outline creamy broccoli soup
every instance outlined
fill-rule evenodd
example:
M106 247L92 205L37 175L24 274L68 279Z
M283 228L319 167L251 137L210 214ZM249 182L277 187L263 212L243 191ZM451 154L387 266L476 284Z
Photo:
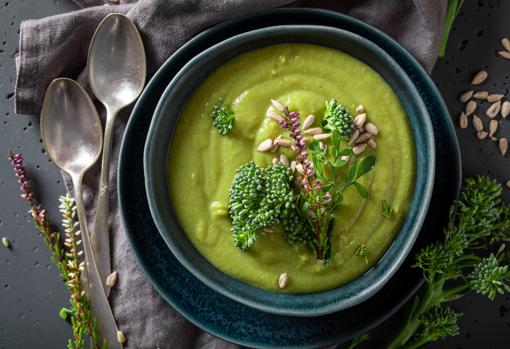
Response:
M260 288L279 292L300 293L312 292L334 288L362 275L380 259L394 239L406 215L413 192L415 164L412 134L404 110L392 89L375 71L357 59L334 49L306 44L281 44L254 50L232 59L208 76L190 98L175 131L169 158L169 183L171 198L180 224L198 251L221 271L235 278ZM336 207L331 200L340 201Z

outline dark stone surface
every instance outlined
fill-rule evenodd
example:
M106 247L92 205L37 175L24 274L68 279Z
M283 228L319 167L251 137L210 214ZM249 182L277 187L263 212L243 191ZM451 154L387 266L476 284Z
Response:
M18 49L18 30L21 19L38 18L75 9L75 5L69 0L1 0L0 5L0 237L8 236L13 248L8 250L0 246L0 348L64 348L71 329L58 316L58 310L67 304L67 293L58 276L58 272L49 259L49 253L41 239L34 231L32 223L27 214L27 205L20 199L16 182L7 159L7 150L21 151L25 156L27 168L33 175L33 180L44 205L48 208L52 217L58 218L57 197L65 191L58 170L49 162L40 142L38 116L18 116L13 113L13 94L15 74L14 59ZM510 35L508 16L510 12L510 2L491 0L467 0L455 26L449 42L446 58L437 64L433 75L455 120L462 107L458 100L458 95L469 87L468 82L473 74L482 68L488 69L490 80L478 89L507 93L510 80L510 62L499 58L495 52L500 49L499 38ZM462 330L460 335L428 346L432 348L465 349L506 349L510 340L510 297L499 297L494 303L475 295L468 295L453 306L464 314L460 321ZM490 141L479 142L471 129L458 131L463 159L465 176L481 173L489 174L502 181L510 178L510 166L507 159L499 155L495 144ZM510 127L505 120L501 126L500 135L510 136ZM510 200L510 191L505 189L505 198Z

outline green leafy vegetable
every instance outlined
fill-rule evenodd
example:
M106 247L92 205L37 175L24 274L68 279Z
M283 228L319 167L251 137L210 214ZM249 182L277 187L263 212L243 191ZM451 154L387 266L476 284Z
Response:
M368 264L368 251L367 246L363 243L356 248L355 253L356 256L359 256L363 258L366 264Z
M213 125L217 130L219 134L224 135L232 129L235 117L233 112L230 108L226 106L220 101L220 104L214 105L211 114L211 118L213 121Z
M332 132L336 130L339 132L339 138L346 140L348 140L352 133L353 129L353 119L344 106L340 104L334 99L333 99L326 103L326 108L324 113L323 122L324 129Z
M452 206L448 225L444 230L444 240L427 246L416 255L416 267L422 270L426 282L408 309L408 316L400 331L384 348L391 349L418 348L446 336L453 336L459 333L457 320L460 314L443 304L460 298L470 290L492 299L498 294L510 292L510 272L509 268L510 256L503 243L510 238L509 219L509 206L500 200L502 189L500 184L484 175L466 179L460 197Z
M262 233L261 229L280 223L282 219L286 217L293 203L292 182L293 178L291 170L282 164L273 165L266 168L257 167L253 160L237 169L229 194L229 214L232 220L232 231L235 245L244 251L250 247Z
M387 218L391 218L391 217L393 213L393 209L391 208L386 200L382 200L381 204L382 208L382 212L381 213L383 217Z

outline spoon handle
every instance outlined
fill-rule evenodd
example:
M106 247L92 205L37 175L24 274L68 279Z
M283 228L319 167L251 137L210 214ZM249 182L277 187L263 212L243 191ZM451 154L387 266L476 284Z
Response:
M86 222L86 217L82 199L82 176L73 176L72 178L75 191L75 200L85 256L85 261L88 285L88 289L92 313L97 320L101 336L106 340L107 348L111 349L122 348L122 344L117 341L117 337L118 329L109 303L105 292L103 286L96 263L92 247Z
M99 188L95 214L92 225L92 229L91 242L96 256L99 272L106 294L109 295L110 288L106 285L105 280L110 275L111 271L110 251L108 203L109 174L111 147L112 149L113 126L117 112L107 108L107 113L104 136L104 141L102 153L101 168Z

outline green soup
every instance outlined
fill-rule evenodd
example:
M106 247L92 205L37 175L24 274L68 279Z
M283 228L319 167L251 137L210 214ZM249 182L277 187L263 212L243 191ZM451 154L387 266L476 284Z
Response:
M281 44L254 50L233 59L214 71L191 96L176 129L171 148L169 167L170 194L180 223L194 245L214 266L232 277L261 288L280 292L301 293L320 291L336 287L360 276L373 266L388 249L405 218L413 192L415 164L412 134L404 111L397 97L388 84L371 68L357 59L333 49L307 44ZM369 191L368 199L363 199L353 187L346 190L343 203L335 213L336 225L331 237L332 263L328 266L315 259L308 249L299 245L290 246L284 239L278 228L257 240L250 250L243 252L233 245L231 230L231 221L228 215L229 189L237 168L253 159L258 166L268 166L275 155L271 152L261 153L255 150L261 141L286 133L272 120L265 116L271 105L270 98L276 99L305 116L313 114L320 119L324 111L325 101L335 98L355 116L355 107L360 104L365 107L369 120L378 125L380 132L377 136L377 149L364 152L377 156L376 167L361 180ZM220 135L212 125L210 115L212 107L221 98L235 113L234 128L226 135ZM368 247L368 264L353 252L362 242ZM386 199L394 211L390 219L384 219L380 204ZM277 288L278 276L284 272L288 274L288 285L283 291ZM317 119L313 125L321 125Z

